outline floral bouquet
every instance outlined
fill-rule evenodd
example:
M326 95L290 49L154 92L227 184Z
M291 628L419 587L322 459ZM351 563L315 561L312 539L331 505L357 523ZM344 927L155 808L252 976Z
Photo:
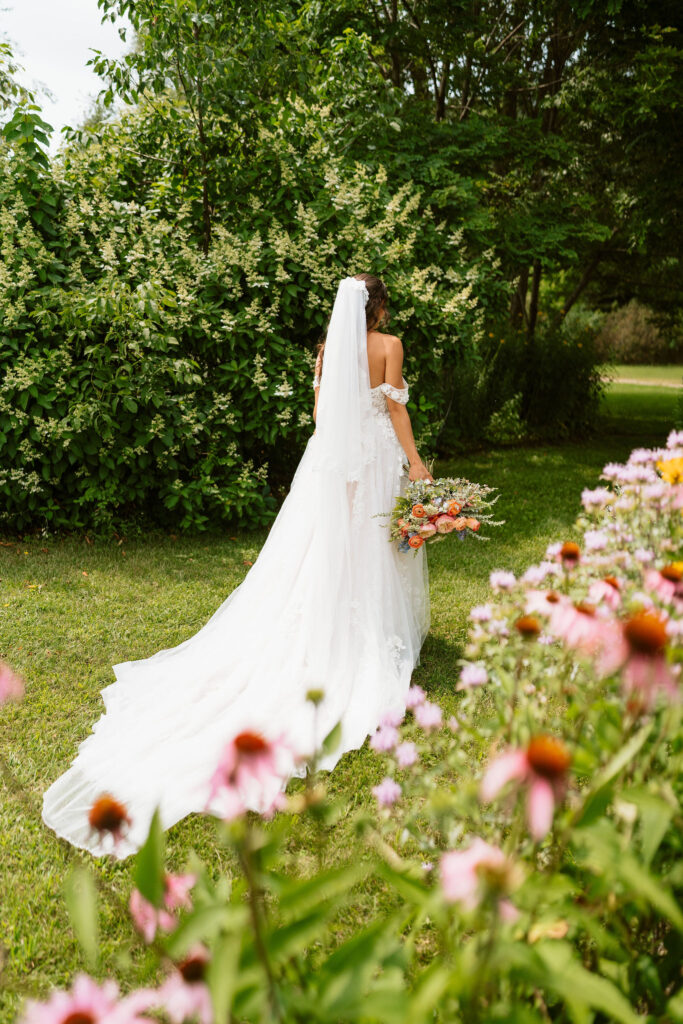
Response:
M399 551L417 550L426 542L434 542L453 532L463 541L467 534L481 540L488 539L479 533L481 525L500 526L505 521L494 521L491 509L500 496L490 497L496 489L482 484L473 483L463 478L439 478L432 483L425 480L414 481L408 484L404 495L397 497L390 523L390 540L399 541Z

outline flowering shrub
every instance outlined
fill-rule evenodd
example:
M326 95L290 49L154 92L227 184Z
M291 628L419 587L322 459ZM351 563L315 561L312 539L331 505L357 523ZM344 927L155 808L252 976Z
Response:
M312 431L314 345L322 335L339 277L368 268L385 276L392 297L392 331L406 338L406 374L420 399L410 410L423 443L439 430L446 403L442 365L455 366L481 335L485 310L475 295L503 298L506 288L491 258L476 263L410 182L393 187L385 170L346 163L320 147L326 111L296 102L260 128L253 158L241 174L241 194L221 208L206 255L198 246L188 208L170 202L162 179L136 202L121 188L128 172L111 156L133 148L139 113L131 113L99 143L69 149L50 166L32 133L39 116L19 111L0 137L0 175L7 184L0 195L0 489L3 525L17 530L36 525L107 528L137 517L190 529L233 520L249 526L265 523L275 512L272 484L289 478L293 460Z

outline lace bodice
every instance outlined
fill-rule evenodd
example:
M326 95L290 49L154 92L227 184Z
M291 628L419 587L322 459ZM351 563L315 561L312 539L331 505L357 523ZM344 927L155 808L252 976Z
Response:
M376 387L370 389L371 393L373 406L376 410L383 411L387 409L385 400L387 397L401 404L406 404L409 399L409 387L404 377L402 378L403 388L398 388L385 381ZM316 374L313 380L313 387L316 388L320 387L321 379L320 375Z

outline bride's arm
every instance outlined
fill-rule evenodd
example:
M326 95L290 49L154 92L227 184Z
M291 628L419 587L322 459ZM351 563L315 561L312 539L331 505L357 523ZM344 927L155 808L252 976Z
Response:
M319 379L322 371L322 354L319 354L316 360L315 369L315 375L316 379ZM313 417L314 422L316 422L317 414L319 391L319 386L315 386L314 390L315 394L314 402Z
M386 396L387 404L396 435L410 463L409 476L410 481L421 479L433 481L433 477L424 465L418 453L414 438L410 417L405 405ZM401 341L394 337L387 337L386 342L386 354L385 381L398 389L402 389L404 382L402 373L403 359L403 349Z

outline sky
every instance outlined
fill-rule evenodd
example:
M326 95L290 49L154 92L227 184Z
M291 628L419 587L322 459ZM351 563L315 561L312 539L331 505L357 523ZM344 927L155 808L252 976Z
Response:
M118 36L118 26L108 21L103 25L96 0L0 0L0 36L12 42L16 61L26 69L19 77L22 83L33 88L46 87L55 98L51 101L42 93L38 98L43 110L43 118L55 128L50 147L53 153L61 142L60 129L65 125L78 126L102 86L102 82L85 63L92 55L91 48L100 50L110 57L120 56L126 51L131 39L130 30L126 44Z

